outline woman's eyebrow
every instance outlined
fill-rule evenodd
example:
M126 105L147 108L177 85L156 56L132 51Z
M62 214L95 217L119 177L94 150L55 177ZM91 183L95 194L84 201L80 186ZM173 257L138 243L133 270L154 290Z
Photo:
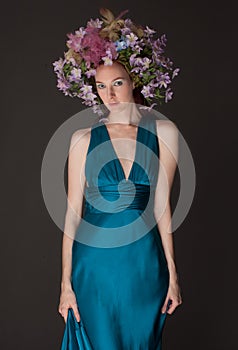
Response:
M126 79L123 77L118 77L113 80L114 81L118 79ZM98 83L102 83L104 82L98 81L95 82Z

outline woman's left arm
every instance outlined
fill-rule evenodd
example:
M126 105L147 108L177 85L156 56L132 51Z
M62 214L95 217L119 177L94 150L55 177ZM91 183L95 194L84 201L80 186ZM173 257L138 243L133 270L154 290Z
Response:
M166 299L162 308L162 313L166 312L167 305L170 300L170 304L167 313L172 314L176 307L182 303L181 293L178 281L178 277L175 260L173 239L172 232L171 217L170 196L175 173L178 161L178 130L176 126L173 122L165 120L156 120L157 128L157 133L159 144L159 162L160 160L158 180L155 193L155 197L154 214L161 237L164 250L167 261L169 272L169 286Z

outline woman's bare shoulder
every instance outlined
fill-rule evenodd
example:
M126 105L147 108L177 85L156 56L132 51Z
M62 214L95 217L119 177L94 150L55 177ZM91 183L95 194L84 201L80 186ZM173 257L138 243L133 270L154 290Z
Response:
M172 121L167 119L166 120L162 119L158 119L156 120L157 128L158 130L162 132L166 131L166 130L170 131L172 128L172 130L176 130L178 129L176 123Z
M73 132L73 133L71 136L70 149L73 147L77 146L81 150L83 150L83 148L88 146L90 140L91 132L91 127L89 127L87 128L79 129Z
M159 144L160 152L160 158L164 158L166 162L169 161L170 155L169 157L169 153L172 153L173 157L177 163L178 159L179 145L179 132L177 127L175 123L169 120L157 120L157 132Z
M161 120L157 119L156 122L157 136L161 139L165 141L167 140L168 141L175 138L176 140L178 137L178 130L177 126L174 121L168 120Z

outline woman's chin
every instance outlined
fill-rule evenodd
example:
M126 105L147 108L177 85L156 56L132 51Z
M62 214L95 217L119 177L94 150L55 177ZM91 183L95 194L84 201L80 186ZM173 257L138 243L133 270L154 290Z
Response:
M108 109L112 112L120 112L126 109L126 107L127 109L129 104L130 106L131 102L117 102L119 103L108 104L106 105Z
M110 103L109 102L108 107L113 108L118 107L120 104L120 102L116 102L118 103Z
M119 101L118 103L108 104L105 106L112 112L113 112L121 110L122 106L122 105Z

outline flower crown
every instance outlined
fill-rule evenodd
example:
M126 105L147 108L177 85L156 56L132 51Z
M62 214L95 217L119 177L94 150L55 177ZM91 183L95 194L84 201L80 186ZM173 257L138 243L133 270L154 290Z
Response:
M178 76L179 68L173 69L173 62L168 58L163 55L167 40L164 33L160 38L153 39L153 35L157 32L147 26L145 28L132 22L129 18L124 20L121 18L128 10L121 12L119 16L115 17L109 9L101 8L100 12L102 20L98 18L88 20L86 28L82 27L75 31L75 34L70 33L66 35L69 39L66 43L69 50L64 53L64 58L61 58L57 61L53 62L54 70L57 76L57 87L67 96L81 98L83 104L93 107L93 111L101 115L103 114L100 108L101 100L97 94L94 76L96 73L96 69L99 64L112 65L113 61L115 60L123 65L134 82L136 87L139 88L142 94L150 106L152 99L158 99L161 105L163 99L166 103L172 99L173 92L169 86L176 75ZM157 103L155 103L148 108L150 109Z

